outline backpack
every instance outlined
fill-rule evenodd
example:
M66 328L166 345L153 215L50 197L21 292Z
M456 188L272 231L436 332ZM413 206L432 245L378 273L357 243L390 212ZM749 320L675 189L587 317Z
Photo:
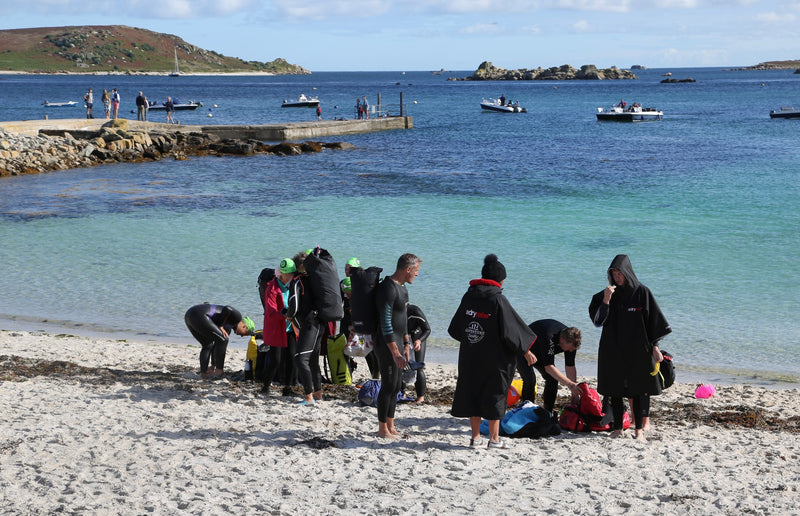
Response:
M378 394L380 390L381 384L380 380L371 379L365 382L361 387L358 394L358 399L361 406L366 406L377 407L377 402Z
M263 307L265 307L265 302L264 297L267 284L273 279L275 278L275 269L270 267L262 269L262 270L258 277L257 283L259 294L260 299Z
M380 275L383 269L373 266L366 269L360 268L352 268L350 272L351 286L351 295L350 300L353 329L357 333L365 335L372 335L378 328L378 322L376 302L376 295L377 287L380 281Z
M579 409L581 414L584 415L594 417L603 417L604 413L603 406L599 393L585 382L582 382L577 385L581 391Z
M676 376L674 367L673 356L666 351L662 351L663 360L660 364L659 373L659 379L663 390L671 386L675 382Z
M348 361L343 352L346 344L346 337L342 334L327 337L327 359L330 369L331 383L343 385L352 385L352 380Z
M325 322L337 321L342 319L344 315L342 296L335 261L328 251L319 247L306 257L304 264L307 274L313 300L319 319Z
M289 319L294 319L298 314L300 306L300 300L303 294L304 288L300 277L296 277L288 284L288 292L287 305L283 310L283 315Z

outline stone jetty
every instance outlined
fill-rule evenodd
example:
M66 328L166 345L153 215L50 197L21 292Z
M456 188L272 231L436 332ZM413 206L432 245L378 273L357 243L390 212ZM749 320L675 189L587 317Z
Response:
M310 141L281 141L293 136L325 137L334 134L347 134L371 130L359 120L357 124L322 122L306 124L287 124L279 126L185 126L118 119L114 120L46 120L15 122L0 122L0 176L18 175L93 166L106 163L151 161L163 159L185 159L189 156L270 154L286 156L332 149L354 148L350 143L329 143ZM397 117L392 124L376 126L375 130L411 127L410 117ZM271 140L279 143L265 143Z

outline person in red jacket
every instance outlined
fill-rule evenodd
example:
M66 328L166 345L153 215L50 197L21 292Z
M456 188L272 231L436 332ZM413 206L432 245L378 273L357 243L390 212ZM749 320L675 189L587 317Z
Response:
M268 365L265 373L262 391L268 395L271 384L283 364L284 370L284 381L283 396L290 395L296 376L293 358L296 347L296 334L292 320L286 316L286 309L288 305L289 287L297 271L295 263L291 258L286 258L281 261L274 278L266 284L264 295L264 316L263 335L264 343L270 347Z

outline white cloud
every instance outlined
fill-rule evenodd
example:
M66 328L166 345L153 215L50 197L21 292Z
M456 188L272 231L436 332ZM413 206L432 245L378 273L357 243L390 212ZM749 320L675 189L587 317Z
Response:
M461 29L458 33L469 35L476 35L499 34L505 32L505 29L496 22L491 22L489 23L483 23L477 24Z
M796 21L796 16L790 13L782 14L774 12L764 12L766 13L761 13L756 16L756 20L763 23L772 24L777 24L790 23Z
M600 11L625 13L630 11L631 4L631 0L554 0L550 3L550 7L557 9L575 10L582 11Z
M579 33L585 33L591 31L591 26L588 21L584 20L580 20L573 24L572 27L573 31Z

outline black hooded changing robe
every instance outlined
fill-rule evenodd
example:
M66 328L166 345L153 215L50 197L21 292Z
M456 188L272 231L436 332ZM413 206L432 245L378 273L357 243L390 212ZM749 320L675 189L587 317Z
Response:
M652 352L654 344L672 331L649 289L638 281L627 255L617 255L609 266L608 273L609 283L614 285L611 270L619 270L627 280L624 286L617 286L608 306L603 304L603 291L594 295L589 306L589 314L594 324L602 329L598 353L598 393L614 397L636 397L644 394L657 395L661 392L660 383L650 373L654 367Z
M507 392L515 370L517 356L525 353L536 339L536 335L523 321L503 294L499 283L486 279L472 280L449 326L448 334L460 342L458 365L458 378L451 413L455 417L480 417L490 420L501 419L505 414Z

